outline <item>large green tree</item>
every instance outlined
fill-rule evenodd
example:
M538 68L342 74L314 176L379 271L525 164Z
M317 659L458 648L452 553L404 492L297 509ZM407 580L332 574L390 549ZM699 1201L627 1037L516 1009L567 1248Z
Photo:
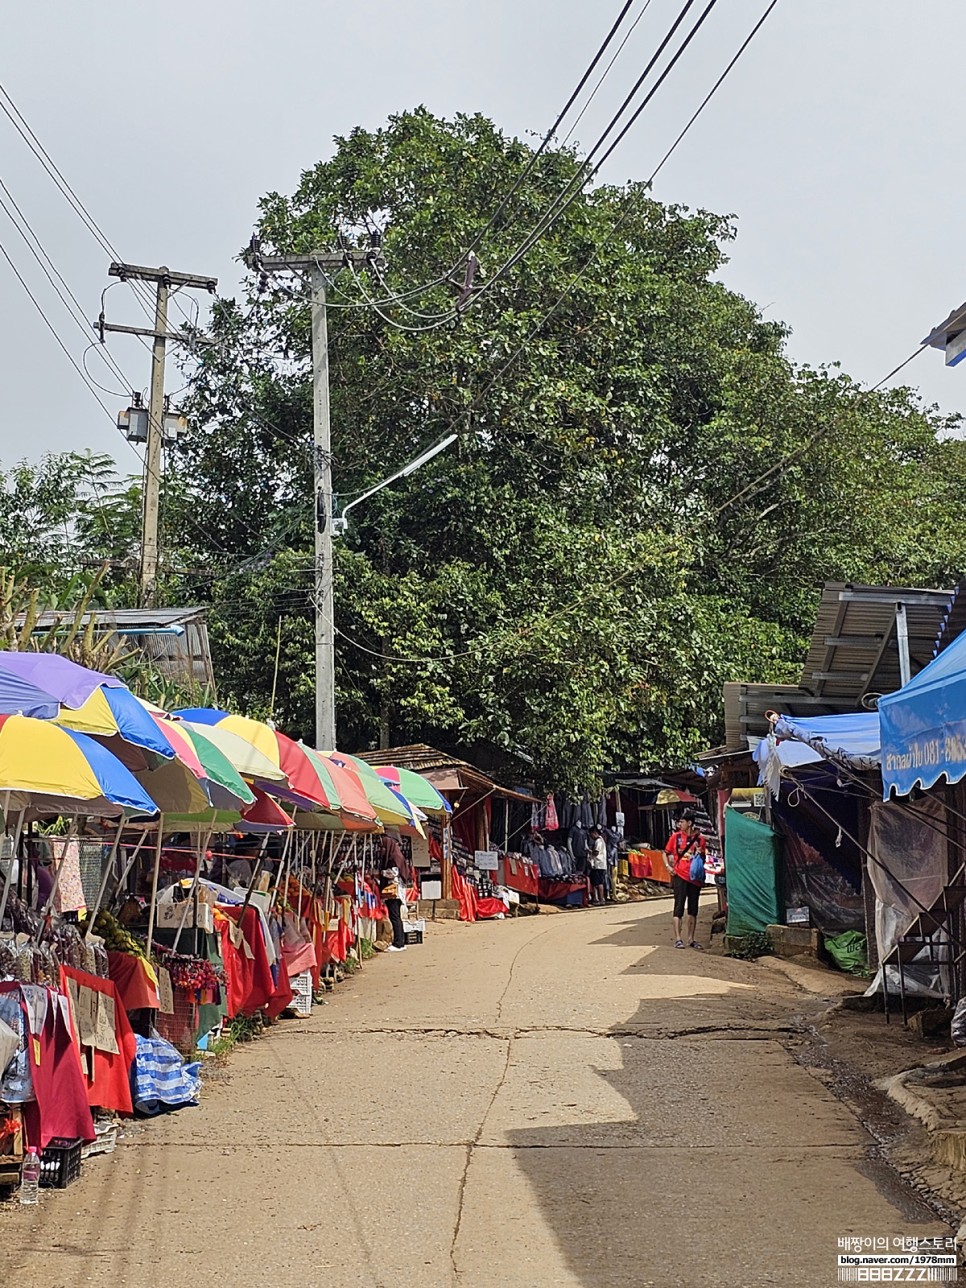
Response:
M785 354L785 332L716 280L735 228L728 218L661 204L641 185L596 188L572 201L507 272L501 268L579 171L580 159L566 148L534 153L478 115L442 122L421 108L337 140L333 157L307 170L294 194L265 196L256 231L268 253L382 243L385 270L339 272L329 290L335 487L344 501L380 480L446 433L457 432L457 445L355 509L337 559L340 742L351 747L419 739L520 757L540 782L587 786L604 770L684 757L717 736L723 680L794 678L820 583L830 577L925 583L946 580L963 565L962 446L909 389L868 395L839 372L796 369ZM310 320L303 287L250 272L242 299L219 303L189 401L195 428L179 446L172 515L182 566L204 568L180 592L209 598L225 697L309 737L312 730L312 498ZM481 232L477 298L453 319L467 251Z

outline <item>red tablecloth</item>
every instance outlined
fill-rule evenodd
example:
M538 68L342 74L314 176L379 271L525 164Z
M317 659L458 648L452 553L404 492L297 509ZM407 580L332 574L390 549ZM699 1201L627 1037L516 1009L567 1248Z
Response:
M151 979L144 960L133 953L108 951L108 957L110 977L117 989L123 1006L126 1011L148 1008L158 1009L160 1004L156 985Z
M85 1078L89 1105L129 1114L133 1113L129 1076L131 1066L136 1054L136 1040L132 1031L118 990L113 980L106 980L62 965L61 970L61 990L67 993L67 979L73 979L77 984L107 996L114 1002L116 1037L119 1053L115 1054L95 1048L93 1056L93 1080Z
M502 899L494 897L477 897L475 908L477 919L490 919L507 913L507 909Z
M507 887L520 893L536 896L539 891L539 871L536 864L515 856L505 856L502 861L502 866L504 877L504 883Z
M586 880L582 879L576 882L563 881L541 878L539 884L539 898L551 902L561 901L581 895L582 902L586 902L587 894Z

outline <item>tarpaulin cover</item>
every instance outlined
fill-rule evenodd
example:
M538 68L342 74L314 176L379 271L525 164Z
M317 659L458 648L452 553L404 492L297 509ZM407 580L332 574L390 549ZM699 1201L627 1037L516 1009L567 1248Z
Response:
M857 768L869 769L878 767L880 759L880 738L879 719L875 711L850 713L808 718L793 718L782 716L774 729L780 739L791 739L805 744L823 757L848 763Z
M928 909L939 897L948 879L944 806L933 797L925 797L912 808L892 803L875 803L872 811L870 849L876 860L868 859L868 875L875 893L875 929L879 960L888 955L924 907ZM946 990L939 968L924 961L903 966L903 985L906 992L942 995ZM888 968L888 992L899 992L898 968L890 964ZM867 994L882 990L882 970L881 966Z
M917 784L927 789L945 775L951 784L966 776L966 634L962 634L899 691L879 698L878 709L881 730L883 787L886 800L893 793L906 796Z
M772 802L774 821L783 839L785 906L810 908L812 924L826 934L865 929L864 908L861 891L863 855L847 834L858 835L858 797L837 787L835 771L826 765L812 770L799 783L783 781L780 794ZM832 815L835 821L828 818L823 810Z
M780 895L780 839L771 827L736 809L727 806L725 810L725 868L727 876L728 906L727 934L737 936L764 931L766 926L784 922L783 907Z

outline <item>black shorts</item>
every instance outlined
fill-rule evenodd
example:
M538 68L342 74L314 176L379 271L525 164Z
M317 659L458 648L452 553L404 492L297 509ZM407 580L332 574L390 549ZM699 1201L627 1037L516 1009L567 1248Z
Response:
M673 916L678 918L683 917L686 905L688 915L696 917L698 913L699 900L701 885L686 880L675 873L671 880L674 903Z
M606 881L606 869L592 868L589 871L590 882L593 887L600 887L605 885Z

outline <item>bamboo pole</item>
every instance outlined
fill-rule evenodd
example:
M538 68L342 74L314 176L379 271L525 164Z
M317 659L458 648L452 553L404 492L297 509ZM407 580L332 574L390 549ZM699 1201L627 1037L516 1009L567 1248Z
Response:
M63 840L63 848L60 860L56 867L50 892L44 905L40 912L40 924L34 944L38 947L43 938L45 930L48 928L54 902L59 885L62 872L65 865L67 847L75 835L75 830L77 826L77 816L73 816L70 822L67 835ZM51 852L53 855L53 846L51 842Z
M148 960L151 955L156 913L157 894L164 829L164 818L163 814L158 817L158 829L153 868L149 912L146 949Z
M93 908L89 913L85 926L83 937L86 939L100 910L103 899L111 872L116 862L117 855L124 826L123 819L118 825L117 832L106 863L105 868Z
M150 829L144 828L138 841L126 863L118 879L117 884L111 898L111 907L113 907L116 900L118 891L122 888L124 883L127 879L145 843Z
M8 900L9 892L12 882L12 869L15 862L19 865L19 847L25 814L25 810L20 810L14 834L11 858L5 874L4 888L0 901L0 925L1 927ZM7 798L9 807L10 792L7 792Z

